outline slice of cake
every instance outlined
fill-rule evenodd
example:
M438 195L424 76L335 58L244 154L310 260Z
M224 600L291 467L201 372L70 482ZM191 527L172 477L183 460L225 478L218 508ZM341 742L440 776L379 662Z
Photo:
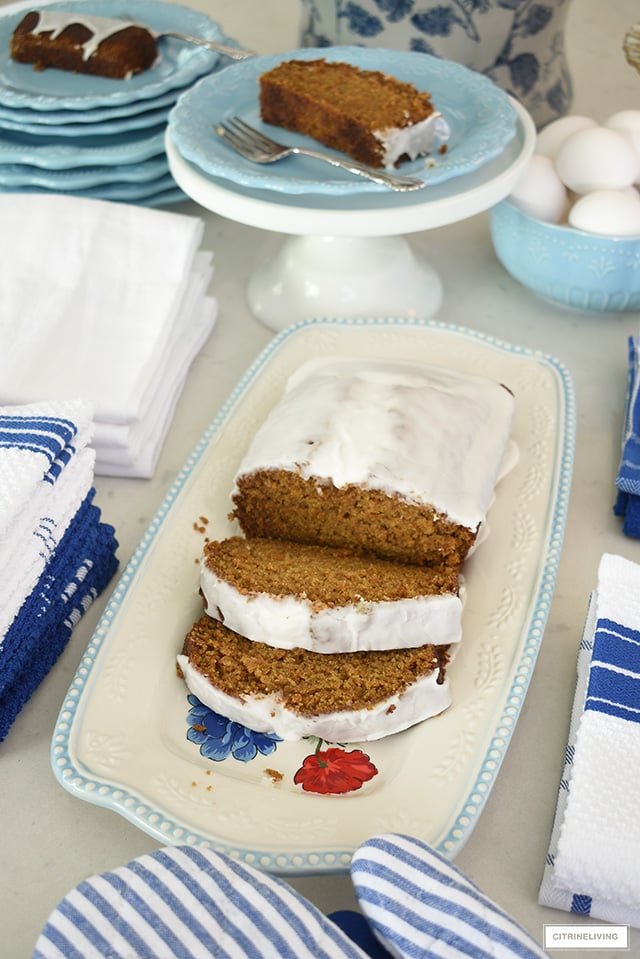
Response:
M442 143L448 136L448 128L434 107L430 95L379 71L363 70L347 63L296 59L282 62L259 77L259 97L261 117L267 123L307 135L329 147L347 154L358 161L374 167L393 167L405 160L432 153L436 134Z
M28 12L14 30L10 45L11 58L19 62L33 65L36 70L51 68L118 79L126 78L150 68L157 58L156 41L150 31L140 24L96 16L82 12L68 12L47 8L42 10Z
M280 648L301 648L325 654L449 644L461 641L462 604L456 571L445 567L408 566L343 549L306 545L278 540L233 537L222 541L211 541L205 546L201 565L200 586L208 614L244 637Z
M216 712L257 732L273 732L287 741L312 736L338 743L370 741L399 732L446 709L451 703L446 669L450 658L448 647L427 645L416 649L349 653L326 656L299 649L285 650L250 641L205 614L193 626L186 637L182 652L178 657L178 670L192 693L204 704Z
M232 495L233 513L246 537L271 538L359 550L408 564L449 565L457 571L473 545L488 510L510 436L514 409L513 395L503 385L481 378L453 373L438 367L391 361L365 361L335 357L307 363L289 380L286 391L255 435L235 477Z

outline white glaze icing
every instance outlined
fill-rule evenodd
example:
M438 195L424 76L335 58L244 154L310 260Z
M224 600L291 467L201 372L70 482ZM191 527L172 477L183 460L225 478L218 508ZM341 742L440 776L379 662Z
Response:
M440 113L435 113L424 120L405 127L375 131L374 135L379 141L383 148L383 162L385 167L393 169L399 158L406 155L413 161L420 156L431 154L436 143L441 144L446 144L450 136L450 128Z
M292 712L273 696L239 698L231 696L214 687L203 674L193 667L185 656L180 653L177 660L188 688L202 703L214 711L256 732L274 732L284 740L296 741L308 736L315 736L329 742L342 743L373 741L406 729L445 710L451 703L449 682L446 676L442 684L437 684L437 671L422 677L400 695L394 695L371 709L332 712L324 715L306 717Z
M482 378L453 373L443 368L400 361L367 361L339 356L306 362L289 380L284 395L257 431L235 477L262 469L282 469L300 473L303 477L328 480L338 487L353 484L403 498L410 503L431 505L454 522L475 531L487 513L508 444L514 413L514 397L499 384Z
M460 642L462 634L462 600L453 594L420 597L391 602L363 602L359 604L316 610L308 600L291 596L276 597L260 591L248 596L221 579L203 561L200 576L200 585L207 602L207 613L246 638L283 649L302 648L318 653L339 653L415 647L427 644L441 645Z
M109 37L130 26L138 25L132 22L89 15L80 12L72 14L64 11L46 9L38 12L39 20L31 32L37 34L51 32L51 38L55 39L64 29L72 24L79 24L90 30L92 34L81 46L83 59L88 60L95 52L100 44Z

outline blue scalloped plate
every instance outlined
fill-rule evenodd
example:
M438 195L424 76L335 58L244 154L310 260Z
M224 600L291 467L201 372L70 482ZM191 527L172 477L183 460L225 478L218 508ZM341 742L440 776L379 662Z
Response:
M77 137L72 140L63 142L56 136L36 136L14 132L4 134L0 139L0 164L21 164L51 170L66 170L93 165L112 168L117 165L139 162L164 152L164 141L165 123L142 131L130 131L106 137Z
M9 113L0 115L0 129L10 136L15 133L33 136L36 143L38 138L57 138L67 140L73 138L78 142L87 137L109 137L115 133L127 133L167 123L170 106L160 106L129 115L100 120L94 123L63 123L59 125L32 122L13 118Z
M160 58L152 68L126 80L114 80L52 69L37 71L30 66L12 61L9 52L10 40L15 28L28 10L21 3L20 8L8 7L0 17L0 102L5 106L35 110L86 110L107 105L122 105L137 100L154 98L169 90L185 86L215 68L220 55L201 47L175 40L159 41ZM219 25L203 14L177 4L167 3L162 0L69 0L46 5L67 11L79 10L101 16L138 20L157 32L176 30L214 40L225 41Z
M143 206L163 206L184 201L188 199L182 190L177 187L170 174L162 172L157 178L147 181L120 181L95 184L86 188L69 188L68 183L60 188L56 188L56 192L80 198L100 199L121 202L133 203ZM51 187L30 184L25 187L20 187L20 192L30 194L47 194L51 192ZM0 186L0 194L16 192L16 187Z
M182 157L207 173L255 189L267 189L288 193L348 194L358 192L383 192L387 188L310 159L294 156L265 167L243 159L215 134L215 124L235 114L282 142L317 147L309 138L262 124L259 112L259 76L282 61L291 59L312 60L321 57L328 60L348 62L364 69L380 70L431 94L435 105L452 129L447 152L434 160L422 158L402 165L402 172L424 178L426 184L434 184L472 172L501 153L516 134L517 117L507 95L488 79L456 63L440 60L426 54L358 47L333 47L301 50L242 61L211 77L203 78L181 95L169 118L171 138Z
M42 187L57 192L67 192L112 183L143 183L168 174L166 156L161 152L138 162L108 165L88 166L56 170L41 169L21 164L0 164L0 185L18 190L28 186Z
M300 323L276 336L250 366L179 473L113 591L62 704L51 742L51 763L58 781L75 797L113 810L162 843L205 845L278 874L346 873L353 851L373 833L401 829L453 857L472 833L498 774L521 711L543 637L559 563L569 495L575 431L575 405L571 377L555 359L447 324L393 319L365 321L318 320ZM488 518L488 533L465 565L466 599L461 647L450 668L453 705L442 714L386 739L365 744L326 744L315 741L287 742L252 733L199 705L176 673L176 656L193 621L202 614L197 565L206 538L229 536L228 497L245 443L280 397L289 376L308 358L331 355L407 359L489 377L510 387L517 409L512 439L519 454L499 483Z

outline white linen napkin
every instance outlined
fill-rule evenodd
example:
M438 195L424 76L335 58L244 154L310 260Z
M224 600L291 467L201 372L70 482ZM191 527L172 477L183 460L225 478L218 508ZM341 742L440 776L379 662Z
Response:
M540 904L612 922L640 927L640 816L637 809L640 790L640 566L620 556L604 554L599 564L597 588L591 598L578 658L578 675L568 741L555 818L539 896Z
M183 307L173 329L162 360L158 365L149 384L139 418L131 424L96 423L93 445L97 452L100 475L135 476L145 478L152 476L159 453L174 415L176 405L183 389L190 365L210 334L216 320L217 304L213 298L205 296L213 271L210 254L201 252L197 255L191 281Z
M125 475L150 475L188 368L216 321L216 302L206 294L213 270L210 254L198 254L204 227L202 218L106 201L57 195L0 194L0 336L0 403L19 404L41 400L85 397L92 403L96 427L97 473L101 472L103 430L108 448L113 429L124 449ZM163 378L174 391L170 399L163 393L165 419L159 417L156 405ZM107 454L108 473L118 472L119 459ZM128 446L129 436L139 445Z

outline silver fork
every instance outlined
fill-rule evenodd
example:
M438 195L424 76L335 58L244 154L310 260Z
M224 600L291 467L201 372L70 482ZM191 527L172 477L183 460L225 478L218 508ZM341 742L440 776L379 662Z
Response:
M426 185L423 180L415 177L392 174L357 162L348 158L339 158L326 153L303 147L285 145L273 140L249 125L238 117L233 117L224 122L218 123L215 127L216 133L240 154L251 161L262 164L272 163L294 154L314 158L389 187L393 190L402 192L421 189Z
M256 56L255 52L245 49L241 49L215 41L178 32L170 31L165 31L153 34L156 40L161 40L165 38L171 38L198 45L204 47L220 54L234 60L242 60Z

